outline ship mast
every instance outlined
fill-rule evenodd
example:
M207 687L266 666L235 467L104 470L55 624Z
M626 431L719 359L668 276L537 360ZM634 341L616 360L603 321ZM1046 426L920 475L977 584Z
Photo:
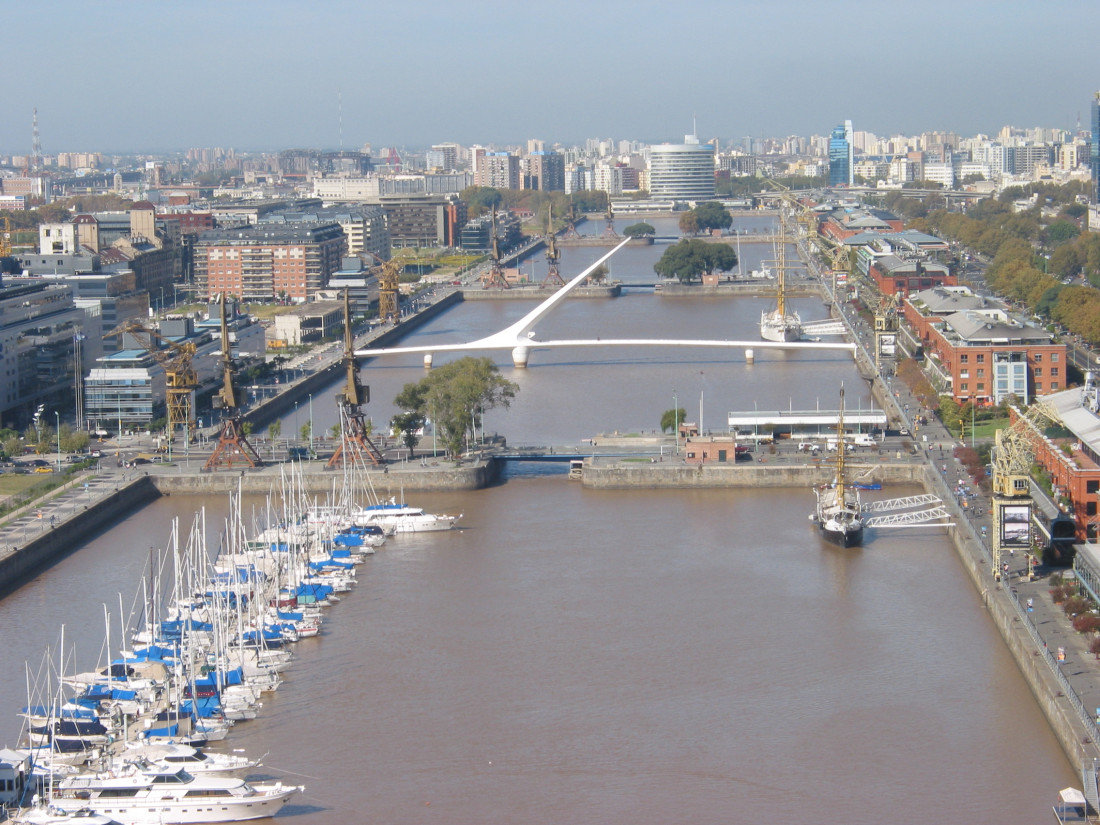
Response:
M842 384L840 391L840 407L838 415L837 436L837 442L836 446L837 452L835 486L842 489L845 483L844 476L846 449L844 438L844 388Z
M776 255L777 279L777 299L776 312L783 320L786 314L785 305L785 274L787 266L785 258L786 242L786 238L785 233L781 233L777 244Z

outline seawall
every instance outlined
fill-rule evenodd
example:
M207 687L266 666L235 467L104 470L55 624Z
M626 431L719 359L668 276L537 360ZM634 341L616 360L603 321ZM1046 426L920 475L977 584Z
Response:
M68 516L63 518L51 529L41 533L21 546L0 548L0 596L6 594L25 581L37 570L72 552L95 533L109 528L121 518L155 500L161 494L148 477L138 477L126 482L121 481L115 488L94 502L86 505L75 504L76 509Z
M687 464L681 461L636 462L602 458L586 459L582 477L583 486L595 489L670 488L810 487L831 481L836 471L829 461L805 465L786 465L759 463L743 463ZM850 461L847 466L850 477L861 483L903 484L924 482L923 466L913 462L884 461L880 463Z

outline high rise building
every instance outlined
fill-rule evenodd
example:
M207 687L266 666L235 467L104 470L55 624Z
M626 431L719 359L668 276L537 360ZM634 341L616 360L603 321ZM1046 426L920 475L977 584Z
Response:
M847 120L833 129L829 143L829 186L846 185L851 186L854 182L853 145L853 130L851 121Z
M700 144L696 135L687 135L684 144L667 144L655 145L650 148L650 196L655 199L707 200L715 196L715 169L714 146L710 144Z
M1091 105L1090 122L1091 128L1090 169L1094 186L1093 199L1094 204L1100 204L1100 90L1095 94Z

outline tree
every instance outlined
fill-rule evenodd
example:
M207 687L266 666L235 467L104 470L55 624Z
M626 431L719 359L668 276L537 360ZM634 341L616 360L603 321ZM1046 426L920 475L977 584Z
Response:
M635 238L655 235L656 229L651 225L644 222L640 222L629 226L624 229L623 234L628 237Z
M246 437L252 433L254 428L253 422L249 421L243 421L240 426L241 431Z
M587 280L592 283L600 283L605 280L610 271L609 267L606 263L602 263L593 270L588 276Z
M391 430L395 435L399 436L409 451L409 458L413 457L415 448L418 442L418 433L425 424L425 415L416 411L408 411L394 415L391 420Z
M732 224L733 219L728 209L716 202L706 202L699 205L693 210L700 230L718 229L723 230L728 229Z
M687 411L683 408L673 408L663 412L661 416L660 423L662 432L675 431L679 424L683 423L686 419Z
M281 434L282 424L281 420L277 419L268 424L268 437L273 442L277 440Z
M460 194L460 198L468 204L469 218L475 218L490 211L494 207L499 207L503 200L502 194L499 190L490 187L472 186L463 190Z
M667 248L658 262L654 266L654 271L663 278L675 278L686 284L705 273L733 270L737 263L736 252L727 244L706 242L698 239L685 239Z
M459 455L480 426L485 412L499 406L507 408L519 389L518 385L500 375L498 369L489 358L466 357L435 369L419 382L406 384L395 400L395 406L431 419L444 446L454 455Z
M311 424L308 422L300 426L300 441L305 442L309 442L312 437L312 429Z
M679 228L682 234L687 235L694 235L699 233L699 224L698 217L693 209L681 215L679 221Z

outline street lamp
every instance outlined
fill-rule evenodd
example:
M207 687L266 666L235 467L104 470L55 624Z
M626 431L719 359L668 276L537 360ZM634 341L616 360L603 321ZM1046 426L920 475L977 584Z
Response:
M61 449L60 440L61 436L60 431L59 412L55 411L55 418L57 426L56 434L57 436L57 469L60 474L61 471Z
M309 444L310 456L312 459L313 451L313 426L312 403L312 394L309 394Z
M298 428L298 409L299 403L296 399L294 407L294 437L296 442L300 439L300 434Z

